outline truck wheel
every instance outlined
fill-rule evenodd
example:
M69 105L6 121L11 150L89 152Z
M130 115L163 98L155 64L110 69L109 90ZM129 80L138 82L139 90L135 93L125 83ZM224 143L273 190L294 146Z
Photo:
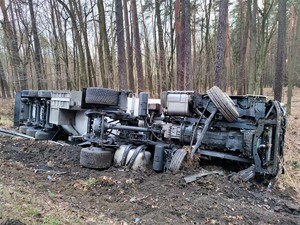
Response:
M113 152L111 151L106 151L101 148L97 147L92 147L88 148L82 148L80 154L80 165L81 165L88 168L101 169L105 169L110 167L112 163L113 156Z
M168 170L174 173L176 173L180 168L185 157L187 153L186 150L182 149L177 149L171 160L171 162L169 166Z
M32 127L24 125L25 126L20 126L19 129L20 133L26 134L26 132L29 128L33 128Z
M236 120L239 116L239 114L233 102L230 97L219 88L216 86L215 86L210 89L207 92L210 98L220 112L225 118L227 121L232 122Z
M38 140L52 140L53 136L54 138L55 132L56 131L51 131L47 132L40 130L41 131L37 131L35 134L35 139Z
M33 137L35 137L36 132L39 131L40 131L40 130L33 128L29 128L28 130L27 128L26 135Z
M111 89L105 88L90 87L86 89L86 95L85 102L87 103L94 104L109 105L114 106L118 105L119 96L119 92Z

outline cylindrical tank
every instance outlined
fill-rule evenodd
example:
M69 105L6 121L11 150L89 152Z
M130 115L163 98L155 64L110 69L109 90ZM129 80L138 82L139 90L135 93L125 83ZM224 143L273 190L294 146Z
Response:
M164 154L164 150L165 146L163 145L156 145L155 148L153 162L153 170L159 172L163 170Z
M148 93L146 92L141 92L139 95L139 106L138 115L142 117L146 117L148 113Z

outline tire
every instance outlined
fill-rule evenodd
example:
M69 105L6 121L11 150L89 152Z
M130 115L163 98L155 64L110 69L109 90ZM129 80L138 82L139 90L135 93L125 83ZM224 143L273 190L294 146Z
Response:
M103 88L90 87L86 89L86 93L85 102L89 104L95 104L106 105L117 106L118 104L119 96L119 92L111 89Z
M36 90L23 90L21 96L24 97L38 97L38 91Z
M38 93L38 97L43 98L51 98L51 95L52 91L46 90L39 90Z
M20 126L19 128L19 132L25 134L26 134L26 131L31 128L32 128L32 127L24 125L25 126Z
M47 132L42 130L40 130L36 132L35 135L35 139L38 140L52 140L52 139L54 136L56 132L55 131L51 131Z
M171 162L169 166L168 170L174 173L178 172L180 170L182 163L184 159L187 154L186 150L184 149L177 149L171 160Z
M146 148L146 146L144 145L140 145L142 146L137 147L132 155L126 164L126 166L130 169L133 165L135 160L139 154L141 152L145 150Z
M27 128L26 135L33 137L35 137L36 132L41 131L39 129L31 128L29 128L28 130Z
M134 146L132 144L128 144L130 145L127 145L123 153L122 158L120 164L121 166L125 166L127 157L129 152L130 152L130 151Z
M105 169L109 168L112 164L113 156L113 152L111 151L106 151L98 147L91 147L89 148L82 148L80 154L80 165L82 165L84 167L96 169Z
M239 114L235 106L234 107L234 103L232 100L226 93L222 92L222 90L216 86L215 86L210 89L207 92L210 98L220 112L225 118L227 121L232 122L236 120L239 116Z

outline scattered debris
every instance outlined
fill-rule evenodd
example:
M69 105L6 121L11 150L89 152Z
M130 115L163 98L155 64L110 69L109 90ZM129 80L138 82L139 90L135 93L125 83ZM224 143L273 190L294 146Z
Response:
M60 175L68 173L66 172L56 171L52 170L38 169L34 169L34 173L54 173L54 175Z
M202 177L210 175L212 175L216 174L222 176L224 175L224 172L222 171L202 171L202 172L192 175L191 175L184 177L184 179L186 183L190 183L195 181Z
M242 170L238 173L238 177L242 179L242 180L246 182L247 181L248 181L255 176L255 165L253 165L251 166L246 169Z

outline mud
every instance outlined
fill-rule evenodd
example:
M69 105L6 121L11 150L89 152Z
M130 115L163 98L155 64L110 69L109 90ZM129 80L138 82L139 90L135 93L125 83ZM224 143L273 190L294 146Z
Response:
M187 167L178 174L162 173L156 173L149 169L142 171L128 171L123 168L112 168L100 171L83 168L79 165L79 159L80 147L61 146L53 143L6 137L0 139L0 185L12 184L28 188L32 193L52 199L48 204L59 205L64 204L70 213L78 213L81 221L90 221L90 218L96 218L103 215L111 220L111 224L300 224L300 206L294 199L295 192L291 190L282 191L276 185L275 179L270 183L254 181L245 183L233 178L234 172L219 166L214 166L201 162L200 166L207 170L224 170L224 176L213 175L201 178L195 182L186 184L182 177L198 172L201 167L193 165L190 171ZM16 223L9 223L0 219L0 224L22 224L22 219L11 216L10 220ZM39 224L44 215L40 214L35 220ZM92 223L86 222L86 224L102 224L98 222ZM67 220L61 224L71 224Z

